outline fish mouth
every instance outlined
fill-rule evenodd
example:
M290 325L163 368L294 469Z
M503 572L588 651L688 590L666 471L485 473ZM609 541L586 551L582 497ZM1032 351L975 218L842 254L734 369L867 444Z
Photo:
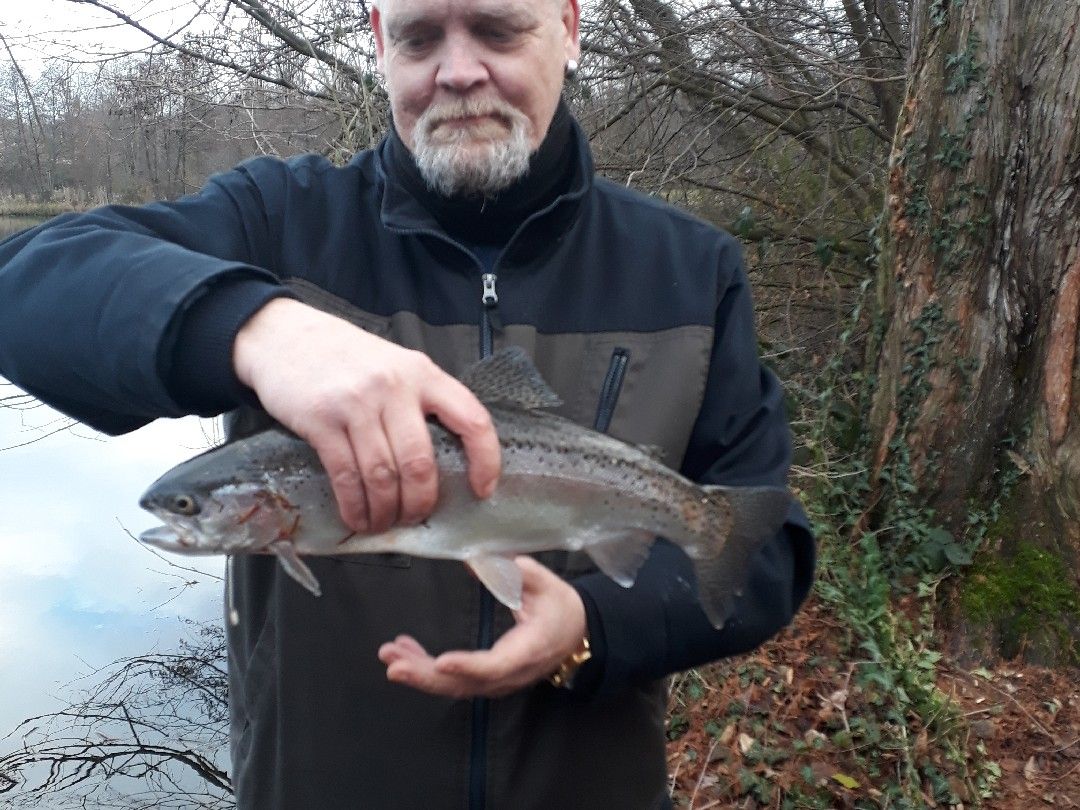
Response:
M181 540L180 535L174 528L166 525L160 525L149 529L141 533L138 538L140 542L157 547L171 547L180 544Z
M161 525L149 529L141 533L138 538L140 542L153 547L168 551L184 551L192 549L195 545L193 541L171 525Z

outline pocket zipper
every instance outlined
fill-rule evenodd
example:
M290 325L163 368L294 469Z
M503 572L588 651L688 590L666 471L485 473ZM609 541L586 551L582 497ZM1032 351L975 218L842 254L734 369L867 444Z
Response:
M622 347L616 347L613 352L609 366L602 386L593 429L604 434L608 431L614 412L629 363L630 351Z

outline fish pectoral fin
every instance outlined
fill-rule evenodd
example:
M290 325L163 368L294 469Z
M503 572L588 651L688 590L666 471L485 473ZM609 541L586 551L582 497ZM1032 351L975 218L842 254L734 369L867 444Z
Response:
M278 540L268 545L266 549L275 554L282 568L287 574L315 596L321 596L321 589L318 581L310 569L300 558L291 542L287 540Z
M496 556L477 556L468 558L466 562L478 578L499 602L514 611L522 609L522 575L521 570L512 558Z
M600 570L620 585L627 588L633 585L638 571L648 556L656 536L652 532L630 529L618 533L606 534L602 540L595 540L585 545L584 549Z

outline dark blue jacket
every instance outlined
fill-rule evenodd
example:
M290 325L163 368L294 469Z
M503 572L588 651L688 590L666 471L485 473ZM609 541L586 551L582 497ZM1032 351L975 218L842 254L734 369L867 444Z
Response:
M529 218L489 268L471 248L454 241L387 167L388 141L339 168L318 157L258 158L211 179L200 193L175 202L62 216L0 244L0 374L63 412L109 434L132 430L158 417L218 413L253 401L230 370L231 343L239 326L288 282L293 295L347 315L373 332L426 353L455 374L486 350L507 343L523 346L564 401L564 415L632 442L662 447L668 462L699 482L747 485L786 483L791 444L778 381L758 360L750 294L738 244L726 233L669 206L594 176L586 142L577 127L573 178L560 198ZM543 684L503 700L449 701L388 684L375 649L399 632L412 634L433 652L483 645L513 622L456 563L384 556L313 560L325 596L316 600L279 572L272 558L237 561L237 598L242 624L229 635L234 777L241 808L650 808L662 805L665 788L663 675L754 648L786 624L809 590L814 562L813 542L801 510L794 504L785 527L755 560L750 582L725 628L715 632L695 602L689 561L672 545L658 541L632 589L624 590L573 554L546 554L544 561L574 582L585 601L595 653L569 692ZM484 306L480 275L487 268L497 275L498 309Z

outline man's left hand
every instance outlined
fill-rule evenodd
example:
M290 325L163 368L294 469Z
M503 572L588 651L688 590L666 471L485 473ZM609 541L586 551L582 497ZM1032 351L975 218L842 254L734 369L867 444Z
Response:
M456 698L501 697L549 677L569 655L578 650L587 628L585 609L580 596L572 586L532 558L523 556L515 559L523 574L522 608L514 613L516 625L496 641L491 650L471 651L452 651L433 657L413 638L402 635L380 647L378 656L387 667L387 679L433 694Z

